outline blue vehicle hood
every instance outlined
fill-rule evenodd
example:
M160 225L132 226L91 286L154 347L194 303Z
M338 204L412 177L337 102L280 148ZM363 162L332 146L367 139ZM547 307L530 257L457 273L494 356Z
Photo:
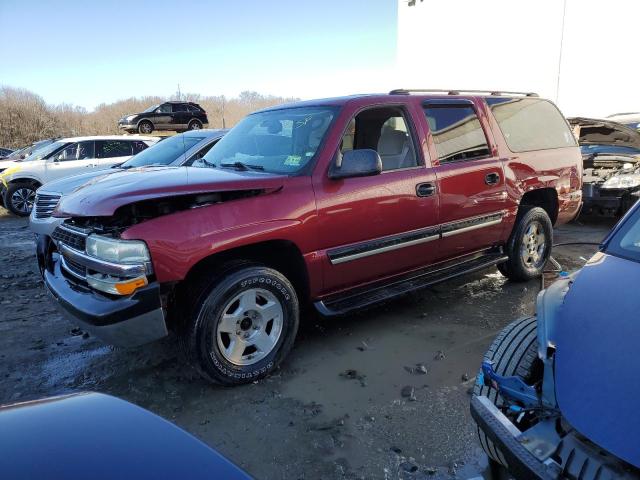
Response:
M555 380L558 405L565 419L582 434L609 452L635 466L640 468L640 384L638 380L640 325L640 263L598 252L576 277L565 298L557 320L556 333Z
M0 407L0 470L2 478L17 480L41 479L92 480L134 479L141 480L178 479L201 480L252 480L249 476L220 454L183 430L146 410L114 397L96 393L83 393Z

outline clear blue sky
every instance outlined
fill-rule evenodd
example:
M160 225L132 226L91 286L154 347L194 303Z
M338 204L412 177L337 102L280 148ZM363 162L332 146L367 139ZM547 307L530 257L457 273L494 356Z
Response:
M125 1L86 1L0 0L0 24L2 28L0 47L0 84L32 90L51 103L65 102L92 108L98 104L132 96L173 94L179 82L182 92L195 92L207 95L223 94L233 96L244 90L306 98L371 90L362 84L368 79L374 80L379 71L393 71L396 58L397 0L260 0L192 1L187 0Z

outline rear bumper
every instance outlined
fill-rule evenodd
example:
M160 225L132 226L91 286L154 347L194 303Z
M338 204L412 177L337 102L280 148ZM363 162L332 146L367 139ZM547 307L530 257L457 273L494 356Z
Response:
M115 298L97 293L85 285L70 278L62 272L59 254L47 252L47 239L42 237L38 239L38 258L46 287L64 314L71 316L81 327L107 343L125 347L137 346L163 338L168 333L160 296L160 287L157 281L137 290L132 295L120 298Z
M504 457L509 467L509 472L516 478L549 480L559 478L557 470L544 464L530 453L517 439L520 433L507 417L503 415L486 396L473 396L471 402L471 414L478 426L500 451Z

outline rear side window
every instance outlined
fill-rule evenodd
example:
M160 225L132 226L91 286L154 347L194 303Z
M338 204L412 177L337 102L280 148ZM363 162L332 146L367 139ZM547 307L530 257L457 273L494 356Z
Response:
M173 112L186 112L187 110L187 106L184 104L173 104Z
M190 112L197 113L201 112L201 109L194 105L188 105L188 109Z
M487 98L486 100L494 116L511 151L520 152L576 146L576 141L566 121L555 105L546 100L533 98L502 98Z
M148 148L148 145L141 141L133 141L135 142L131 142L133 151L133 155L134 155Z
M445 163L470 160L489 156L490 152L486 137L474 108L469 105L435 105L426 106L424 110L436 148L440 162Z
M131 142L118 140L101 140L96 142L96 158L107 158L127 156L132 156L132 147Z

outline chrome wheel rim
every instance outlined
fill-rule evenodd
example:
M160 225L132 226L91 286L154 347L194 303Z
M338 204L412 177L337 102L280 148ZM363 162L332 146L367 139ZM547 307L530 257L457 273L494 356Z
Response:
M546 237L542 226L540 222L534 220L527 228L523 237L521 248L521 257L525 265L529 268L539 268L544 261L544 254L546 246Z
M218 347L224 358L234 365L245 366L254 364L263 359L273 351L282 333L284 312L280 301L269 291L262 289L250 289L242 292L229 301L223 309L215 333Z
M33 207L35 199L35 191L31 189L27 188L19 188L12 194L11 199L12 204L14 209L22 213L30 213Z
M147 123L146 122L140 125L140 129L142 133L150 133L152 130L151 126Z

